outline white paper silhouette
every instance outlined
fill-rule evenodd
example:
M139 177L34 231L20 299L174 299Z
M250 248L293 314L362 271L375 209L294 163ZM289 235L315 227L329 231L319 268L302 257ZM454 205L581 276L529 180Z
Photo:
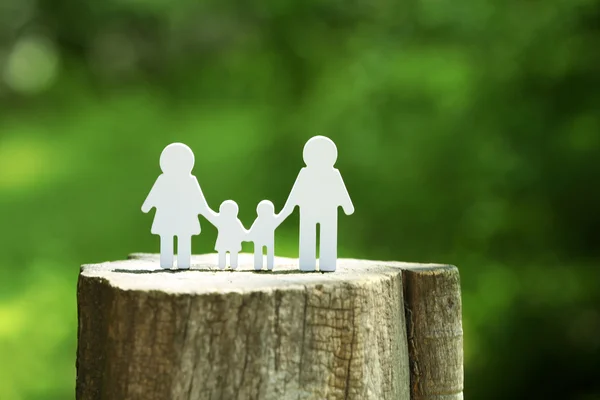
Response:
M204 216L217 228L218 234L215 249L218 253L219 257L219 268L226 269L226 254L229 253L230 257L230 264L232 269L238 268L238 255L242 248L242 242L247 240L248 232L238 218L239 207L236 202L230 200L222 202L218 214L211 210Z
M186 269L190 267L191 259L191 239L193 235L198 235L201 231L198 214L207 215L210 211L196 177L191 174L195 162L194 155L189 147L181 143L174 143L167 146L160 155L160 167L163 173L159 176L142 206L142 210L145 214L155 207L156 212L151 230L153 234L160 235L160 264L162 268L172 268L174 255L173 243L175 235L177 238L177 264L178 268Z
M317 225L320 230L320 255L319 266L321 271L335 271L337 260L337 229L338 207L342 207L347 216L354 212L354 208L340 173L334 166L337 159L337 148L332 140L323 136L317 136L310 139L304 147L303 156L306 167L302 168L281 213L276 214L272 201L263 200L257 207L257 217L250 230L246 230L238 218L239 207L232 199L222 203L218 214L211 210L208 205L196 178L191 174L194 164L194 155L190 148L181 143L170 144L163 151L160 158L160 166L163 172L155 182L142 207L144 214L153 208L157 208L151 232L160 236L161 248L160 265L164 268L172 268L174 256L173 244L176 236L178 244L177 267L186 269L190 268L192 235L199 235L201 230L198 215L203 215L218 229L218 236L215 248L219 255L219 268L226 268L226 254L230 253L230 264L233 270L238 267L238 255L242 248L242 241L253 241L255 249L255 269L260 270L263 265L263 248L267 250L267 269L272 270L274 266L275 229L299 206L300 212L300 248L299 266L301 271L315 271L317 263Z
M267 266L268 270L272 270L274 266L274 255L275 231L279 225L283 222L284 218L280 215L275 214L274 206L272 202L267 200L262 200L257 207L257 217L249 231L248 240L254 243L254 253L255 257L254 266L255 270L261 270L263 266L263 249L266 248L267 258Z
M319 265L320 271L335 272L337 260L337 232L338 206L348 215L354 213L354 208L340 173L334 166L337 159L337 148L332 140L323 136L317 136L310 139L304 147L303 156L306 167L302 168L296 180L280 216L284 219L291 214L297 205L300 210L300 217L299 266L301 271L316 271L316 248L317 224L320 230L320 256Z

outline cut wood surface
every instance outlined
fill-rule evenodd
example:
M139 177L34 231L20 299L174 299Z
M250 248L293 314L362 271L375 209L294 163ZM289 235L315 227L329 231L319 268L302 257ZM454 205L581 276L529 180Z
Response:
M454 267L340 259L336 273L301 273L296 260L277 257L275 271L253 271L253 255L241 254L239 270L218 270L216 255L193 256L191 270L161 270L157 255L135 254L129 260L82 266L78 285L78 311L77 398L82 400L101 399L120 400L215 399L458 399L462 392L462 348L458 349L455 335L460 327L460 296L457 302L436 306L415 298L428 293L410 291L403 284L403 275L410 271L455 271ZM434 322L447 314L448 318L458 316L449 332L438 330ZM415 313L426 313L408 323L408 334L405 313L413 318ZM441 374L443 364L453 370ZM438 339L419 338L421 333ZM413 355L420 361L416 370ZM440 352L461 352L443 356ZM423 364L435 361L439 366ZM404 279L415 280L405 274Z

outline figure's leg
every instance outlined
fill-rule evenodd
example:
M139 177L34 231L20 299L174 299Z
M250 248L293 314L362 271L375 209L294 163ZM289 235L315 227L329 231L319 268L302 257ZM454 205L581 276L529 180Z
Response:
M226 252L222 251L220 251L218 255L219 257L219 263L218 265L221 270L225 269L226 267Z
M255 270L261 270L263 266L263 247L256 242L254 244L254 266Z
M238 252L230 252L230 263L231 267L233 270L237 269L238 265Z
M268 270L273 270L274 266L274 244L273 242L266 246L267 250L267 266Z
M174 236L160 236L160 265L162 268L169 269L173 267L173 263L174 253L173 248Z
M323 221L320 225L320 250L319 269L323 272L332 272L336 270L337 258L337 215L332 215L331 217Z
M299 267L301 271L316 271L316 222L309 220L301 214L300 219L300 236Z
M177 267L180 269L189 269L191 265L191 252L192 252L191 248L192 236L187 236L179 237L178 235L177 249L178 247L177 258Z

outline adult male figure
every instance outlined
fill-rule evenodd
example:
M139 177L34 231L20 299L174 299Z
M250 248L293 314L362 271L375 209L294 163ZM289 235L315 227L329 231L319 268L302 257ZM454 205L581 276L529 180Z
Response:
M323 136L317 136L310 139L304 147L303 156L306 167L302 168L295 182L281 214L284 219L291 214L297 205L300 210L300 243L299 266L301 271L316 271L316 248L317 224L320 230L320 271L335 272L337 260L337 223L338 207L342 207L347 216L354 212L354 208L340 173L334 166L337 159L337 148L332 140Z

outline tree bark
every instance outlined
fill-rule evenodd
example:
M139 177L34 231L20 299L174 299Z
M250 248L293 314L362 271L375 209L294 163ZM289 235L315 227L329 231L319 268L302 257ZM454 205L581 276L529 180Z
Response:
M275 271L254 272L252 255L242 254L238 271L220 270L216 267L216 255L194 256L191 271L160 270L157 255L133 255L131 260L82 266L78 285L78 314L79 318L76 395L79 400L252 399L447 399L442 397L411 397L411 385L416 386L408 356L426 349L439 357L418 358L424 362L440 362L439 349L448 348L443 338L429 345L414 337L433 325L429 321L441 315L435 308L433 313L402 285L403 276L418 265L339 259L337 273L299 273L296 260L277 258ZM412 301L406 303L406 316L423 311L425 316L408 325L413 331L407 337L404 294ZM456 357L449 363L428 367L436 374L445 365L455 368ZM427 389L436 386L424 384L425 377L421 377L417 386ZM458 325L460 327L460 298L458 294ZM421 296L426 296L429 287L422 286Z
M404 293L411 375L411 400L463 400L463 339L459 272L454 266L417 266L403 269Z

